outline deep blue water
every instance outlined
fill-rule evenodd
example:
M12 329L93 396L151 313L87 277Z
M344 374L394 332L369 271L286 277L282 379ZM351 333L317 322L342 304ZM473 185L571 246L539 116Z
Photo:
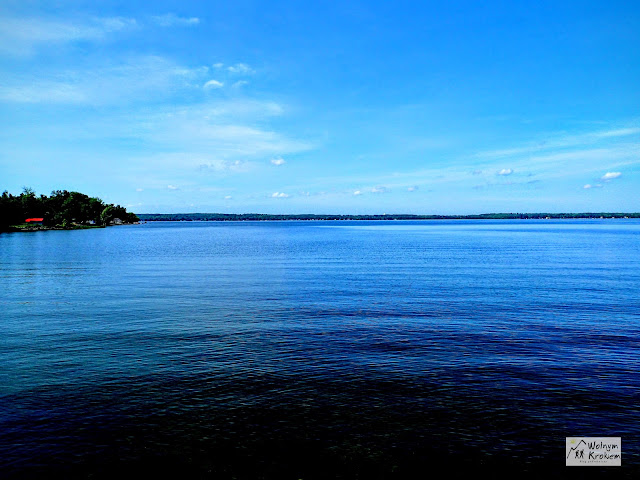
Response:
M187 478L414 478L435 468L492 472L548 473L559 479L593 471L605 476L640 475L640 220L365 222L210 222L158 223L78 231L0 234L0 477L110 478L123 472ZM622 436L623 468L564 467L566 436Z

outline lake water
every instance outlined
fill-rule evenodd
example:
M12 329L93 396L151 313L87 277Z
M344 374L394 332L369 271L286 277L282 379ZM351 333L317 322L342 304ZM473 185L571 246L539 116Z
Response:
M111 478L128 474L174 478L428 478L432 472L512 474L566 478L595 473L613 478L640 476L640 220L364 222L204 222L158 223L79 231L56 231L0 235L0 477ZM569 436L622 436L622 467L565 467L565 440Z

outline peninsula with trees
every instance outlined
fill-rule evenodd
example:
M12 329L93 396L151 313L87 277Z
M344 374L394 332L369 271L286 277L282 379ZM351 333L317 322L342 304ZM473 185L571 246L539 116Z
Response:
M0 197L0 232L49 230L54 229L73 229L98 228L113 225L160 221L337 221L380 220L384 221L399 220L471 220L534 219L606 219L640 218L640 213L600 212L570 213L496 213L461 215L436 215L394 214L361 215L339 214L271 214L249 213L240 214L220 213L183 213L133 214L120 205L107 204L100 199L78 192L63 190L54 190L49 196L37 195L31 188L24 188L20 195L12 195L5 190Z
M128 212L125 208L119 205L107 204L97 197L91 197L83 193L64 190L54 190L49 196L36 194L33 189L25 187L20 195L12 195L5 190L0 197L0 232L49 230L54 229L72 229L97 228L112 225L137 223L140 219L133 213Z

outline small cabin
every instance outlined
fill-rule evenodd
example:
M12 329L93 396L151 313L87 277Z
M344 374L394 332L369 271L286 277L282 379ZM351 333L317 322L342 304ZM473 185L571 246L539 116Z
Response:
M27 218L26 220L25 218L25 223L33 224L37 224L41 225L42 224L44 219L42 218Z

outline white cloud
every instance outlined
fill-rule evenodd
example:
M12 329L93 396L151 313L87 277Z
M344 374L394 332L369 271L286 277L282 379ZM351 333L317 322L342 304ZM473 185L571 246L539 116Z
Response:
M270 196L273 198L288 198L289 196L288 194L281 192L275 192Z
M207 90L210 89L214 89L221 88L225 85L221 82L216 80L208 80L203 86L203 88Z
M214 64L213 63L213 67L218 69L223 67L224 65L223 63L219 62Z
M136 192L141 192L145 189L139 188L138 188L137 187Z
M371 189L371 193L385 193L387 190L387 188L383 186L376 186Z
M415 185L417 186L410 186L406 189L408 190L406 191L413 192L419 189L419 186Z
M79 41L97 41L102 40L112 33L137 27L136 19L121 17L94 17L81 20L77 19L62 20L41 18L32 18L0 17L0 51L12 55L30 55L38 48L51 48L52 46Z
M283 158L279 157L278 157L271 160L271 164L278 166L280 166L286 163L286 162Z
M272 102L237 101L210 102L204 105L184 106L168 106L150 113L144 112L130 112L91 123L74 131L72 136L94 140L103 136L110 138L132 138L144 143L152 153L133 155L128 161L135 177L152 171L159 182L155 188L165 188L169 184L184 186L190 181L207 182L210 177L221 178L255 171L264 160L312 149L312 143L291 137L285 132L268 130L255 125L268 125L271 117L280 111L280 107ZM69 131L53 128L50 136L69 135Z
M166 118L158 118L152 131L142 137L173 149L181 145L187 151L194 151L207 152L207 155L225 159L232 157L241 157L299 152L310 149L311 145L305 142L287 138L279 133L240 124L222 123L225 119L219 119L220 123L211 123L205 118L177 114Z
M108 60L99 66L89 67L82 69L63 70L47 74L20 74L7 71L0 82L0 101L16 103L35 103L105 105L112 104L121 107L127 102L141 102L151 99L174 103L177 95L190 94L203 88L207 90L220 88L224 85L218 80L210 80L209 67L203 65L197 66L185 66L174 62L166 58L155 56L132 56L113 64ZM284 106L272 101L244 99L227 100L188 107L192 110L207 116L238 118L250 116L253 122L260 117L278 116L284 113ZM185 109L172 108L174 116Z
M243 86L248 84L249 82L245 80L241 80L232 84L232 88L239 88Z
M602 186L601 184L597 184L591 185L592 184L587 184L582 188L587 189L598 188L602 188Z
M636 155L638 146L637 144L623 144L621 145L604 148L583 149L556 153L552 153L524 158L518 163L518 167L523 170L528 169L535 170L536 174L544 174L547 178L554 177L564 177L574 175L576 171L589 172L594 172L601 171L603 157L609 162L617 161L615 164L609 166L621 166L638 162L634 157ZM557 168L561 164L564 168Z
M597 132L592 135L598 138L604 138L625 136L632 135L640 133L640 128L622 128L618 129Z
M475 180L495 178L488 184L473 188L504 187L506 179L522 177L527 179L520 182L511 182L512 185L520 185L528 189L534 188L526 175L530 174L538 181L536 186L543 188L544 183L551 179L566 179L574 183L581 176L594 179L592 183L602 183L595 180L602 175L603 159L607 162L606 169L618 171L629 165L638 165L638 150L640 142L625 142L596 148L568 149L547 152L537 155L527 155L517 159L508 159L508 165L513 172L511 176L497 176L498 172L504 168L505 160L495 161L491 159L480 163L475 158L463 157L454 158L447 165L438 164L425 168L412 170L371 173L361 173L330 176L317 176L304 182L304 188L320 189L329 184L339 187L343 185L343 193L353 194L352 185L384 185L393 191L406 189L411 186L418 184L426 191L436 186L442 189L449 188L460 188L465 185L472 187ZM475 168L483 173L479 178L471 175ZM362 189L358 192L368 194L370 189Z
M510 175L514 172L513 171L511 168L507 168L505 169L501 169L498 173L498 175L507 176L505 175Z
M558 134L550 135L545 139L535 141L520 147L503 149L481 152L475 155L477 157L492 157L496 158L508 156L519 156L539 152L551 150L555 150L584 145L587 145L640 133L640 128L636 127L628 127L570 135L562 133Z
M228 71L233 74L245 75L249 75L254 73L254 70L248 65L244 63L235 63L237 64L227 67Z
M605 181L609 181L610 180L615 179L621 176L621 172L606 172L601 178L601 180Z
M47 76L28 76L6 75L0 89L0 100L21 103L58 103L102 105L113 103L121 107L124 102L142 101L151 98L167 99L179 92L199 88L207 72L207 68L202 66L190 68L179 65L162 57L146 56L130 58L125 62L114 65L106 65L99 68L89 68L85 70L65 71Z
M354 197L355 196L359 196L363 194L363 192L359 190L357 190L353 192Z
M160 26L164 27L179 26L192 26L196 25L200 23L200 19L196 17L180 17L172 13L168 13L168 14L157 16L152 17L153 22Z
M227 195L223 198L226 200L228 200L232 199L232 196L231 195Z
M106 59L102 65L60 71L41 76L19 74L6 70L0 85L0 101L102 106L107 105L117 107L82 110L82 123L75 122L77 108L69 118L54 111L54 120L38 125L34 134L43 133L38 145L44 145L48 138L55 142L82 138L86 145L109 142L116 138L139 142L145 145L145 152L132 152L123 159L134 177L149 177L145 186L147 194L151 190L175 194L192 190L193 185L211 183L213 178L223 178L271 165L270 160L313 148L312 143L301 137L295 138L285 124L271 120L287 112L282 105L273 101L244 98L217 99L215 95L202 96L202 88L206 81L219 75L220 80L226 79L226 71L214 71L209 63L209 73L204 66L186 66L161 57L146 56ZM193 98L201 99L199 104L190 103ZM9 138L7 130L1 136ZM291 196L297 196L293 188Z
M103 29L103 33L108 33L135 27L137 26L137 22L134 18L116 17L104 17L102 18L93 19L93 22Z
M242 119L248 117L254 120L258 118L264 118L283 115L284 109L280 104L270 101L261 101L246 99L241 100L221 101L214 103L210 103L201 107L191 107L190 112L203 117L208 120L213 120L221 117Z
M80 86L68 83L44 81L35 84L27 85L0 86L0 100L13 103L39 103L62 104L83 104L87 102L88 98L88 94L82 90Z
M200 171L221 172L228 172L239 173L248 172L253 165L249 162L238 160L212 160L205 163L201 163L198 167Z
M599 148L552 152L543 155L531 156L510 164L514 177L519 172L529 172L542 182L552 178L570 178L580 174L602 175L602 159L606 158L610 169L638 164L637 153L639 144L623 144L609 148ZM383 184L392 189L404 189L417 184L426 189L434 185L461 185L474 179L470 174L477 165L469 165L467 157L446 166L435 166L422 169L373 174L363 174L317 177L313 183L305 182L305 188L316 187L320 188L328 183L335 185L344 184L346 189L350 185ZM481 166L483 174L497 175L502 166L487 162ZM499 177L503 182L509 177Z

